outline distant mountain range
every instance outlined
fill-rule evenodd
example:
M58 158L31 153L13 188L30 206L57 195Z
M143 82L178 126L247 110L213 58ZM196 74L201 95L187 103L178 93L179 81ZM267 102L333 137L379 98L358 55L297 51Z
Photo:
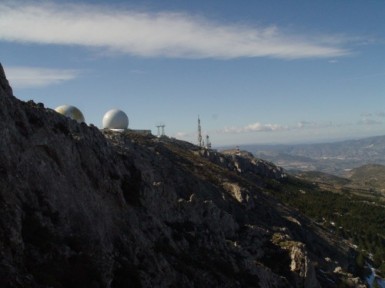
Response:
M318 171L342 176L352 169L368 164L378 164L385 165L385 136L379 136L366 138L355 140L349 140L331 143L308 144L288 145L243 145L241 149L249 151L259 158L270 161L277 165L282 167L289 171Z

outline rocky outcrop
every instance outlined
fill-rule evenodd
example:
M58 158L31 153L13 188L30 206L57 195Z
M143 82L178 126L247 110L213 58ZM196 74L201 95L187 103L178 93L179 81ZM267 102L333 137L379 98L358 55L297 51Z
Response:
M243 176L251 175L265 178L281 180L287 177L287 175L284 170L280 167L278 167L270 162L255 158L252 154L246 151L230 150L223 151L221 154L215 151L205 149L200 151L200 155L209 159L210 161L228 169L234 171Z
M9 84L8 80L6 78L4 70L1 64L0 65L0 91L6 95L10 97L14 94L13 93L12 89Z
M289 236L286 234L275 233L272 238L273 243L277 245L283 249L289 251L290 261L290 270L295 273L295 281L297 287L321 287L316 277L315 269L308 256L306 248L303 243L291 240Z
M284 190L284 174L281 169L248 157L225 155L212 151L204 152L194 145L165 137L159 138L132 132L116 133L81 124L62 116L40 104L19 101L14 97L1 68L0 71L0 287L310 287L327 286L329 282L319 270L329 271L334 283L338 283L338 275L333 272L335 266L324 260L325 256L338 258L338 265L345 269L348 264L348 251L333 240L332 236L296 212L279 203L264 190L272 180ZM294 244L289 248L275 238L277 234L286 235Z

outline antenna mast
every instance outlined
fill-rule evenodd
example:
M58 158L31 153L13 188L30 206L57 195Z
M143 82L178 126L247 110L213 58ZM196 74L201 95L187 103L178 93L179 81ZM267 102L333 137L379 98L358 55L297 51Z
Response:
M207 149L211 149L211 143L209 139L209 135L206 135L206 147Z
M199 147L202 147L203 145L201 130L201 128L200 119L198 115L198 143Z
M165 136L165 132L164 127L165 129L165 124L158 124L160 125L156 125L157 129L157 137L160 137Z

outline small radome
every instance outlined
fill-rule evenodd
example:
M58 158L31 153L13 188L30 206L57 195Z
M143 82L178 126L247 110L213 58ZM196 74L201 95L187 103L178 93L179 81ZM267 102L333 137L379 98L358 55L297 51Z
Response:
M65 116L77 121L79 123L85 122L85 119L82 112L76 107L71 105L62 105L55 108L55 111Z
M105 113L102 122L104 130L105 128L110 129L124 130L128 128L129 121L128 117L124 111L117 109L112 109Z
M129 120L127 114L121 110L117 109L111 109L104 114L102 121L102 128L105 129L120 131L128 130ZM63 115L80 123L85 122L85 119L82 112L76 107L71 105L62 105L55 108L55 111Z

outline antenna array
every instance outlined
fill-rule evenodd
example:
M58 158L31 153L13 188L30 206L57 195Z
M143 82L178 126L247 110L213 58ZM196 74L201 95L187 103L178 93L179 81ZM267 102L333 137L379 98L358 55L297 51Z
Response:
M158 124L160 125L156 125L157 129L157 137L160 137L165 136L165 131L164 127L165 129L165 124Z

